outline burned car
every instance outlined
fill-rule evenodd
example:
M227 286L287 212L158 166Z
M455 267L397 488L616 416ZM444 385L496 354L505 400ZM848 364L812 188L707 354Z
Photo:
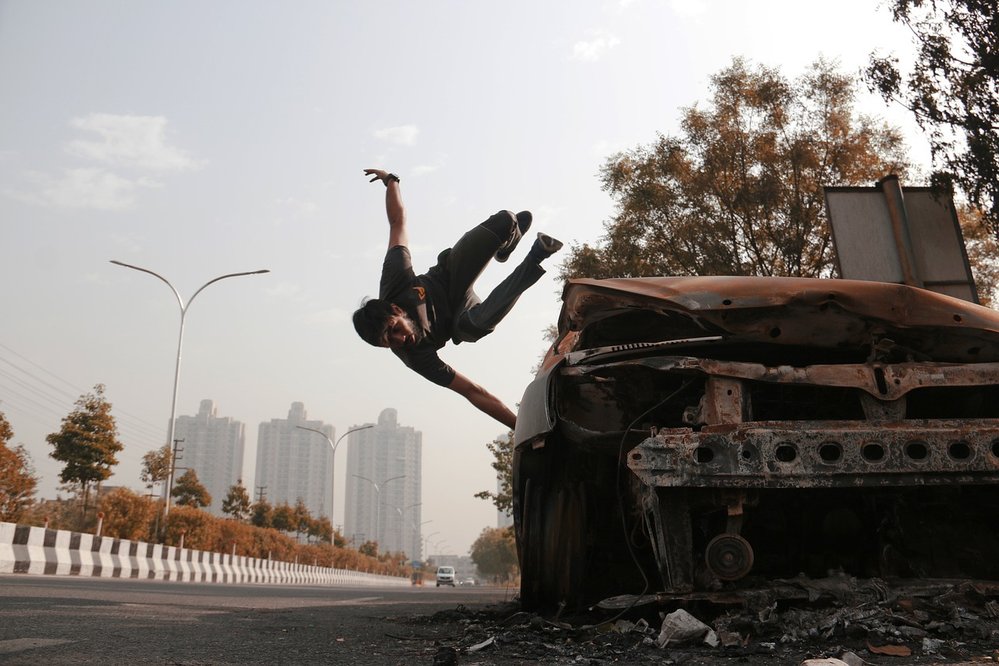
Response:
M747 277L575 279L566 284L557 338L521 401L515 434L513 482L514 517L522 576L521 600L526 607L583 606L617 594L679 594L736 589L800 575L820 578L832 572L877 579L952 578L999 580L999 312L910 286L850 280Z

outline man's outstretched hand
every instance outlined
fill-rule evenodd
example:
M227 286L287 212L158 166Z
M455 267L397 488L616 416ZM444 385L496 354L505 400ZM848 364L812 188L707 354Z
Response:
M376 180L380 180L384 182L389 173L390 172L380 169L367 168L369 169L364 169L364 174L367 176L373 176L368 182L375 182Z

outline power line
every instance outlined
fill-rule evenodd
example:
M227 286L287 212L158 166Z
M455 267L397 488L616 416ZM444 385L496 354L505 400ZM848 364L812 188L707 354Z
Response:
M16 363L0 355L0 361L10 368L0 367L0 386L4 396L1 400L17 410L19 416L24 416L41 425L56 426L73 408L78 396L87 393L78 387L4 344L0 343L0 348L24 362ZM144 445L152 444L157 449L163 436L161 429L134 415L119 409L113 413L122 439ZM70 388L68 390L40 376L39 371ZM35 367L39 372L34 371L27 366Z

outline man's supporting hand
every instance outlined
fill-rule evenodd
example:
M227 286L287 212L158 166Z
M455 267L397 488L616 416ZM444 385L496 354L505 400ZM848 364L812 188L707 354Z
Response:
M512 430L516 424L516 415L508 408L497 398L481 386L471 381L461 374L456 372L454 378L448 388L462 395L477 408Z

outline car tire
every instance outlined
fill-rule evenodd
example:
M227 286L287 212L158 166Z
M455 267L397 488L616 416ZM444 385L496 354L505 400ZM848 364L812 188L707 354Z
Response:
M531 461L523 469L531 469L524 481L521 505L521 601L525 608L552 609L563 601L572 608L581 604L585 592L583 588L588 554L586 543L588 529L587 494L582 482L572 480L564 473L565 465L558 464L546 465L543 460ZM524 454L534 456L557 455L555 451L544 449ZM562 471L556 478L550 469Z

